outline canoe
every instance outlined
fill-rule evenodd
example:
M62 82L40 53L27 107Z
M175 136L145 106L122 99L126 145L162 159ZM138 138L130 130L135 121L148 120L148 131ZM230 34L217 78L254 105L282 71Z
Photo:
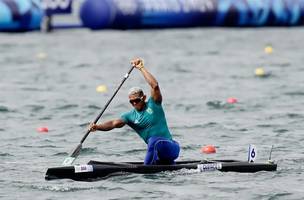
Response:
M157 173L167 171L174 171L184 169L190 169L195 170L198 172L216 171L227 172L252 173L263 171L276 171L278 165L273 162L257 163L244 161L232 160L205 160L183 161L179 161L172 165L144 165L143 162L101 162L93 160L84 165L79 165L59 167L49 168L46 173L45 178L46 180L65 179L70 179L78 181L92 181L106 178L115 175L121 175L129 173L148 174Z

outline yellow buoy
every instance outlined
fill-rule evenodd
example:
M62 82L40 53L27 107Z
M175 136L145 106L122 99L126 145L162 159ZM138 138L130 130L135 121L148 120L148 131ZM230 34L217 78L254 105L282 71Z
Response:
M264 48L264 52L267 54L269 54L273 53L273 48L271 46L267 46Z
M257 68L255 71L255 75L258 76L265 76L265 72L263 68Z
M36 56L37 58L43 60L41 59L46 59L47 58L47 54L42 52L38 53Z
M96 91L102 93L107 92L107 87L104 85L99 85L96 89Z

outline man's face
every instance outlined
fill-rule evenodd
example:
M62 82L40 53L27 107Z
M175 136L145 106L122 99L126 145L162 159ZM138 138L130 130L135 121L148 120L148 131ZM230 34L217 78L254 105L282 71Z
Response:
M134 108L139 111L143 110L143 109L145 105L145 103L146 95L141 96L138 94L131 94L133 95L129 95L129 101Z

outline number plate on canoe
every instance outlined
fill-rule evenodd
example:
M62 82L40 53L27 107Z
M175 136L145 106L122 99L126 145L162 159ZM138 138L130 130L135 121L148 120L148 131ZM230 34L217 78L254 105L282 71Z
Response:
M93 166L91 165L76 165L74 166L75 170L75 173L89 172L93 172Z
M209 163L205 164L198 164L197 167L198 171L201 172L210 171L214 171L222 168L222 164L220 163Z

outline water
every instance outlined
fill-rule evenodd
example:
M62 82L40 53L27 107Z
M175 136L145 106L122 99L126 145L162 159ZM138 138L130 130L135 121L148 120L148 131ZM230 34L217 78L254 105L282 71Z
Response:
M51 34L29 33L0 35L0 136L1 141L0 164L0 199L6 199L184 199L303 199L303 151L304 94L303 90L304 76L304 58L302 41L304 32L303 28L229 29L203 29L202 28L142 31L107 31L93 32L86 30L74 30L58 31ZM212 172L208 173L196 173L192 171L168 172L152 175L134 175L119 176L100 181L87 183L64 180L47 182L43 179L47 168L59 166L71 150L75 148L84 134L88 123L93 121L117 87L130 66L130 59L137 56L144 57L147 68L157 77L161 87L169 126L176 140L180 141L182 149L180 160L213 158L246 160L248 144L255 144L258 149L258 161L262 162L268 159L271 145L274 145L272 157L278 164L278 172L261 172L250 174ZM85 163L92 159L103 161L142 161L145 154L145 145L130 128L126 127L108 132L92 133L85 141L83 150L76 163ZM133 72L105 113L101 121L118 117L123 112L131 108L127 99L128 88L135 85L140 85L149 93L149 88L138 71ZM200 154L200 147L211 143L217 147L217 153L209 156ZM254 69L261 67L272 74L266 78L254 77ZM108 87L108 93L96 93L95 88L102 83ZM236 97L240 103L232 105L225 104L227 97ZM270 43L275 51L271 54L264 54L264 47ZM35 128L46 126L50 129L46 134L38 133Z

